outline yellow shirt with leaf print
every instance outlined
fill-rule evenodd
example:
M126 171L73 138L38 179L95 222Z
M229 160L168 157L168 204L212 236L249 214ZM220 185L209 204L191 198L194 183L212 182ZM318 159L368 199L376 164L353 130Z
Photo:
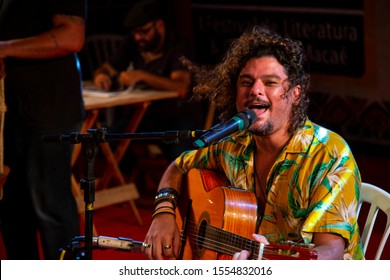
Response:
M338 234L343 237L346 242L344 253L344 259L365 259L361 244L356 212L359 199L361 180L359 170L349 147L345 141L337 134L307 120L303 128L295 133L274 164L267 177L267 202L263 215L259 220L259 228L258 233L264 235L270 242L277 243L281 241L291 240L297 242L312 243L313 233L317 232ZM218 142L200 150L186 151L174 161L183 174L187 172L192 168L203 168L221 171L225 174L233 187L245 189L254 192L255 181L253 161L254 143L252 135L245 130L233 134Z

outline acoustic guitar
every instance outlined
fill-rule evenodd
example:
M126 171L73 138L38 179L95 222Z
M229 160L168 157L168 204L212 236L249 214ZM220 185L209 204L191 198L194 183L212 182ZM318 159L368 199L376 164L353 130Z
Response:
M317 259L317 255L312 245L307 245L289 242L265 245L250 239L255 230L257 215L257 201L255 196L252 192L228 187L229 184L225 176L205 169L191 169L187 175L186 179L181 188L180 202L177 211L176 219L181 231L181 248L180 259L210 260L223 259L231 259L234 253L239 252L244 249L250 252L250 259L264 259L279 260L302 259L308 260Z

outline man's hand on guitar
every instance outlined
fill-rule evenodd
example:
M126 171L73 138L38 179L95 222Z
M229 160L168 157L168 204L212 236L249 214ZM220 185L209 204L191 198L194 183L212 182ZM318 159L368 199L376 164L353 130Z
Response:
M180 238L180 234L175 220L175 216L168 214L161 214L154 218L147 234L144 242L142 251L149 259L160 260L168 258L176 258L179 256Z
M250 257L250 253L248 251L244 250L240 251L242 252L238 252L233 255L233 260L246 260ZM256 234L253 234L253 239L256 241L265 245L268 245L269 243L267 239L264 236ZM259 254L260 259L262 255L263 254Z

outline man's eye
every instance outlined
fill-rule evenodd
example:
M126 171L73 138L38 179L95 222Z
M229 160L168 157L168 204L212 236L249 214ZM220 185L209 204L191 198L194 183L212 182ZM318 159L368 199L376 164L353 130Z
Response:
M249 81L242 81L241 84L241 86L248 87L252 86L253 84L253 82Z
M278 82L276 81L266 81L263 83L267 86L271 86L278 85Z

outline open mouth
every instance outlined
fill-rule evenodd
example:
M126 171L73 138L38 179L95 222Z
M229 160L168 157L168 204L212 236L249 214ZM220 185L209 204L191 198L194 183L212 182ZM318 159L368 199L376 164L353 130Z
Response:
M246 106L250 109L253 110L257 113L261 113L259 114L266 112L270 107L271 106L269 102L261 101L254 101L256 102L251 102Z

